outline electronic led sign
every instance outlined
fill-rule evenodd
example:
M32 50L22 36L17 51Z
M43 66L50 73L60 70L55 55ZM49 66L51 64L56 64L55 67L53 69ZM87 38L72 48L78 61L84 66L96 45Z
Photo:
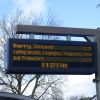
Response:
M7 68L6 73L19 74L79 74L77 75L86 74L92 74L96 72L96 42L75 42L69 41L71 42L66 41L42 40L24 39L14 39L10 38L7 45L7 59L6 64L7 62Z

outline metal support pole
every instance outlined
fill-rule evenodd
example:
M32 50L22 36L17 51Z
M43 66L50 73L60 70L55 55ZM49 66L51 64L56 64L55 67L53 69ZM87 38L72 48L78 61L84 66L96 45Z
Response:
M97 48L97 73L95 74L96 76L96 88L97 100L100 100L100 34L98 29L97 31L99 32L96 34Z
M71 41L71 36L69 35L66 36L66 41Z
M35 35L33 34L29 34L29 39L35 39Z

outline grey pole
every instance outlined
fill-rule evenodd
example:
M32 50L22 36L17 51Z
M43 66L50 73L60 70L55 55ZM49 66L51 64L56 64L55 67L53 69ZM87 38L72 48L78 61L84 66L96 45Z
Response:
M96 80L96 90L97 96L97 100L100 100L100 34L98 29L97 28L98 33L96 34L97 48L97 67Z
M66 41L71 41L71 36L69 35L66 36Z

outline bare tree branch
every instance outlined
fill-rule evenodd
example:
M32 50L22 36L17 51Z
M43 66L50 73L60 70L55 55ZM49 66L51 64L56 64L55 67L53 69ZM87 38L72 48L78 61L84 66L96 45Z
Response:
M33 98L36 90L38 86L38 81L41 76L42 75L37 75L36 73L36 80L35 85L31 94L32 99Z
M25 87L22 91L22 95L26 89L29 85L36 77L34 76L33 78L29 80Z
M48 86L44 91L38 98L37 100L39 100L46 92L51 86L51 85L57 81L59 79L55 80L48 85Z
M3 48L1 49L0 50L0 61L2 64L0 67L0 85L2 90L0 91L5 91L12 92L18 94L24 94L25 92L28 88L28 87L32 85L31 83L34 82L33 86L31 90L30 94L32 98L35 97L39 99L42 98L43 95L46 94L47 90L53 86L53 88L58 80L57 78L53 79L52 76L50 79L50 76L44 75L33 75L17 74L8 74L10 75L5 74L4 68L5 70L4 61L5 61L3 53L6 52L3 49L5 44L7 43L7 39L10 38L21 38L25 37L27 38L30 36L26 35L19 35L15 33L15 26L18 24L23 24L36 25L40 25L44 24L43 20L44 21L42 16L41 15L37 17L36 15L31 15L31 13L29 17L28 17L24 15L23 11L19 10L17 10L15 14L7 18L7 17L2 18L0 21L0 31L2 35L2 37L0 37L0 48ZM53 26L57 25L57 20L53 17L49 15L47 19L47 22L45 22L46 25ZM42 38L43 38L52 39L50 38L56 39L55 37L49 36L42 36ZM38 95L38 91L42 91L41 92L40 96ZM43 87L43 89L41 90L40 89Z

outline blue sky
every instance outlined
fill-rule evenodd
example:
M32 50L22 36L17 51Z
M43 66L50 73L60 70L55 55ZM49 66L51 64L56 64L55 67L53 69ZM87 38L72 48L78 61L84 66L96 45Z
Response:
M91 28L95 28L100 27L100 19L99 21L100 15L100 8L96 8L96 6L100 1L100 0L47 0L49 1L48 4L48 8L51 9L59 15L57 16L60 16L64 23L64 26L69 27L82 27Z
M53 12L56 16L58 19L62 21L62 25L66 27L78 27L91 28L95 28L100 27L100 19L99 21L100 15L100 8L96 8L96 6L100 1L100 0L0 0L0 16L4 16L5 14L5 16L12 13L15 9L19 8L20 10L20 8L28 12L31 10L34 12L36 12L44 14L48 12L49 11Z
M32 10L33 12L39 14L37 13L47 14L49 10L50 11L53 12L56 17L61 21L62 21L62 26L67 27L73 27L90 28L95 28L100 27L100 8L96 8L96 7L100 1L100 0L0 0L0 17L7 16L13 12L17 9L22 9L26 12L30 12ZM94 77L94 75L86 76L80 76L74 75L76 76L71 76L68 78L69 82L69 84L67 83L65 83L66 89L65 86L63 90L67 92L63 93L66 95L84 95L91 96L95 95L95 86L92 82L92 80ZM73 88L74 90L76 92L73 92ZM68 88L69 85L69 90Z

